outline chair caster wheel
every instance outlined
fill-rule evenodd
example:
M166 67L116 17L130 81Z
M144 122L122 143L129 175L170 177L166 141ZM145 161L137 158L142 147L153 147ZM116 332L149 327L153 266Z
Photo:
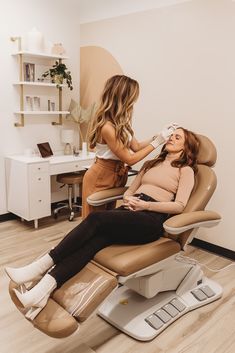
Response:
M69 221L73 221L74 217L74 212L71 212L71 213L69 217Z

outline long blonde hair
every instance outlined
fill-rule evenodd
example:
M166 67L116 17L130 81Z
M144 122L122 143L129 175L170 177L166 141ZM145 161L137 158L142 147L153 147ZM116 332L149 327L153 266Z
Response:
M115 75L107 80L101 98L100 106L99 107L92 122L91 129L89 135L89 140L90 148L94 148L100 137L102 127L109 120L115 128L116 138L122 142L126 148L129 144L129 140L128 131L133 137L133 131L131 126L132 120L133 106L139 95L139 86L138 82L124 75Z

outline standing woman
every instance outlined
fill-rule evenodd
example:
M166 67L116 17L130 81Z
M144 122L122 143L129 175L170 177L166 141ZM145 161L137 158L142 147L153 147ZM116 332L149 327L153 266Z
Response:
M101 97L101 101L92 124L89 139L89 144L91 149L96 148L96 158L94 163L91 167L85 174L83 181L82 196L82 215L83 219L87 217L89 213L93 211L93 207L87 204L87 197L93 193L98 191L115 187L125 186L127 179L129 167L140 161L144 158L167 139L175 128L174 124L164 129L162 133L146 141L138 142L134 136L132 128L132 119L133 107L139 95L139 86L138 82L124 75L115 75L109 79L106 83Z

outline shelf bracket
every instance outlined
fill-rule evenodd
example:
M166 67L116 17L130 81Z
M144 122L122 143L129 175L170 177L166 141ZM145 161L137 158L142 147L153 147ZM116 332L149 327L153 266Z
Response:
M18 123L14 123L14 126L17 127L24 127L24 114L20 114L20 122Z
M20 36L13 36L9 38L11 39L10 40L14 42L17 41L18 41L18 51L21 51L22 49L22 41Z
M62 125L62 114L59 114L59 122L52 122L52 125Z
M60 87L58 88L59 94L59 109L61 112L62 108L62 87ZM62 125L62 114L59 114L59 122L52 122L52 125Z

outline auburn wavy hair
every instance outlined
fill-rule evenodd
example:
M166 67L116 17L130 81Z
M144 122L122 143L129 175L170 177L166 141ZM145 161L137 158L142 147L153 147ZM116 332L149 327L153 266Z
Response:
M199 145L200 145L199 141L197 137L193 132L181 127L177 128L183 130L185 139L184 148L179 158L171 162L172 167L181 168L186 166L190 166L194 171L194 173L197 173L198 169L197 164L197 159L199 151ZM145 162L143 166L140 171L144 170L144 173L161 162L164 161L168 153L166 149L165 150L166 145L164 145L160 153L155 159Z
M116 134L116 138L122 142L125 147L129 147L129 134L133 137L133 131L131 126L132 120L133 106L139 95L139 85L137 81L124 75L115 75L107 80L101 97L101 101L97 111L92 122L89 134L89 142L90 148L94 148L101 135L101 129L108 120L113 124Z

